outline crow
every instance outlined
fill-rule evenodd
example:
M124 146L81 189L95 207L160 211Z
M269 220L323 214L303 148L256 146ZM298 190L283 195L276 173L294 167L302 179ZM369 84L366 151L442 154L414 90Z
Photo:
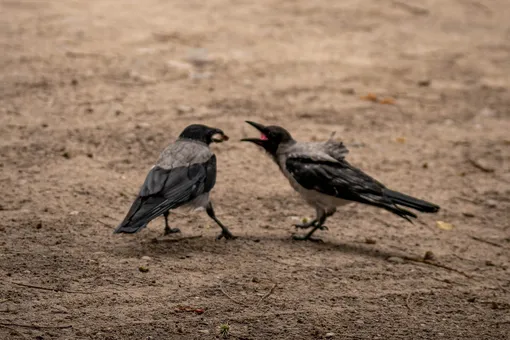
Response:
M149 222L160 215L165 216L165 235L181 231L177 228L170 228L168 221L169 211L179 208L187 208L191 210L205 208L208 215L221 227L222 231L217 238L233 239L234 237L228 229L220 221L216 216L209 195L216 182L216 157L209 147L212 142L220 143L228 140L228 136L224 134L222 130L198 124L194 124L185 128L174 143L170 144L160 155L156 163L149 172L137 196L123 221L115 229L114 233L135 233L146 227Z
M312 228L305 236L296 235L292 237L297 240L317 240L310 237L318 229L328 229L324 224L327 218L333 215L338 207L354 202L370 205L385 209L411 222L411 218L418 218L414 213L399 206L403 206L422 212L431 213L436 212L441 208L434 204L388 189L384 185L363 172L346 161L345 157L348 152L347 148L340 142L336 142L331 138L325 142L296 142L288 131L279 126L266 126L250 121L246 121L261 133L261 138L247 138L240 140L253 143L263 148L278 166L293 187L304 199L307 203L316 209L316 218L309 222L295 225L295 227L305 229Z

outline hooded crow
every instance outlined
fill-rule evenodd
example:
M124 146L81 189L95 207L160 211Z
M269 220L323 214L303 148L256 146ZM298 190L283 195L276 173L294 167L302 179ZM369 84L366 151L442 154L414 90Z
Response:
M294 227L305 229L312 228L305 236L294 235L295 240L309 240L314 232L318 229L327 229L324 224L327 218L335 213L337 207L353 202L367 204L385 209L411 222L411 218L418 218L413 212L402 208L400 206L411 208L421 212L434 213L441 208L434 204L388 189L382 184L347 162L344 158L348 152L347 148L340 142L336 142L331 138L325 142L304 143L295 141L287 130L278 126L266 126L250 121L246 121L261 133L261 138L247 138L241 140L253 143L263 148L278 166L295 190L304 198L307 203L316 209L316 218L308 223L298 224Z
M229 139L222 130L198 124L194 124L185 128L176 141L168 146L160 155L156 163L149 172L143 184L137 197L133 203L125 218L115 230L114 233L136 233L145 227L152 220L162 214L165 218L165 235L180 232L178 228L170 228L168 222L169 211L178 208L184 208L195 209L204 208L209 216L221 227L222 231L217 239L224 237L228 239L234 238L230 231L216 218L209 195L216 182L216 157L209 147L212 142L220 143Z

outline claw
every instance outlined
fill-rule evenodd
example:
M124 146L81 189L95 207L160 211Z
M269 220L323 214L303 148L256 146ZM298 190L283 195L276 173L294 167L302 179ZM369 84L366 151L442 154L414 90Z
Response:
M167 235L181 232L179 228L171 228L167 227L169 228L165 228L164 233L164 235Z
M230 231L226 230L223 230L216 238L217 240L221 240L224 236L225 239L236 239L237 237L231 234Z
M312 221L304 223L296 224L294 224L294 227L302 229L307 229L316 225L316 220L312 220Z
M304 241L321 242L325 242L322 239L318 238L308 237L305 235L294 235L291 237L295 240L300 241Z
M305 223L301 224L294 224L294 227L302 229L307 229L312 227L316 225L313 224Z

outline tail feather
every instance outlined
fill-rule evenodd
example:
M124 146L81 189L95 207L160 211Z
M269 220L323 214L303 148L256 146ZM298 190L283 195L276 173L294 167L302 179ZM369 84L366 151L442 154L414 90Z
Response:
M153 197L147 198L138 197L133 203L125 218L114 231L114 233L136 233L142 229L153 219L164 213L168 209L165 207L161 207L161 204L164 200L164 198Z
M391 200L395 204L401 205L410 208L414 209L421 212L430 213L434 213L440 210L439 206L429 202L412 197L392 190L386 189L384 192L385 197Z

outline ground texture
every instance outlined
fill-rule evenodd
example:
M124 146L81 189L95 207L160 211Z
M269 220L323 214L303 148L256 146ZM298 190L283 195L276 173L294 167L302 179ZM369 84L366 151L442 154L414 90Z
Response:
M510 6L507 0L423 0L416 4L388 0L312 1L241 1L121 1L117 0L33 1L0 1L0 193L0 339L206 339L219 337L219 325L229 323L229 339L504 339L510 332ZM298 140L326 140L334 130L350 149L349 160L390 187L435 202L443 207L438 215L423 215L414 225L373 207L347 206L328 221L329 231L319 232L325 243L292 242L293 224L314 213L293 192L272 162L253 146L238 142L239 138L257 135L243 120L286 126ZM158 218L138 235L112 235L113 228L119 223L160 151L188 124L197 122L220 127L232 138L230 142L214 146L219 165L217 185L212 194L218 216L239 238L234 241L215 241L219 229L202 213L173 216L172 222L183 234L161 239L164 219ZM453 230L438 229L437 220L453 224ZM420 263L428 251L432 262Z

